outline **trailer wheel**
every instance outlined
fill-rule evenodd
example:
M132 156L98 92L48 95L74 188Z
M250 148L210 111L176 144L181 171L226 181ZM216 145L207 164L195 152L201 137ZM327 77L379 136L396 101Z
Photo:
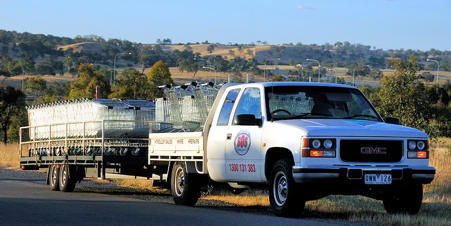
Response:
M52 191L56 191L59 190L59 176L60 169L56 166L58 165L52 165L50 169L49 182L50 187Z
M180 205L193 206L197 201L200 195L200 189L201 187L196 174L188 174L186 171L185 164L182 162L177 162L173 167L171 175L171 191L175 204Z
M71 192L74 190L76 181L75 179L75 175L71 175L71 173L74 174L76 173L72 170L71 169L70 171L71 167L67 165L61 165L61 167L59 173L59 185L60 191L65 192Z
M420 209L422 204L423 194L423 189L422 184L414 184L414 185L403 187L397 187L389 194L383 199L384 209L385 207L386 212L390 214L405 213L412 215L414 215L418 213Z
M292 176L292 168L287 159L279 159L275 164L272 169L270 177L269 190L270 205L275 215L283 217L298 217L300 216L305 205L305 201L301 197L300 191L296 191L296 184Z

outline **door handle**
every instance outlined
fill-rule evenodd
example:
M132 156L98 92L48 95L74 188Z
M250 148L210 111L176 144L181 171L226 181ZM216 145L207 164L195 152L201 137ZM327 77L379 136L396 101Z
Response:
M227 135L227 140L231 140L232 135L233 134L229 133Z

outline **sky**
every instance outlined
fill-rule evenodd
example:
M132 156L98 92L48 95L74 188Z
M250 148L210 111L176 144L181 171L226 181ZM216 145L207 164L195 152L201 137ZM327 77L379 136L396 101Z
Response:
M73 38L78 35L98 35L105 39L118 38L145 44L156 43L157 39L170 38L172 43L205 42L226 44L230 43L247 44L265 41L272 45L291 43L313 44L322 45L326 43L333 44L346 41L352 44L361 44L385 50L392 49L408 49L426 51L432 48L443 51L451 51L451 0L280 0L276 1L262 0L216 0L211 1L195 0L89 0L70 1L66 0L0 0L0 29L10 31L25 32Z

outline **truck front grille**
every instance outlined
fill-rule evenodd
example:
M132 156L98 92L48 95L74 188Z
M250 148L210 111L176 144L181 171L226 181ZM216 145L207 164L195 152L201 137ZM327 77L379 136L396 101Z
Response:
M403 141L383 140L341 140L340 145L340 157L342 161L349 162L378 162L376 163L385 162L397 162L401 161L402 157L403 149Z

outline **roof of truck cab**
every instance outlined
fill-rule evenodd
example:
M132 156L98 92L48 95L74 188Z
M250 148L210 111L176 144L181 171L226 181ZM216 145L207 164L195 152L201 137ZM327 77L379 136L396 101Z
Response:
M311 86L322 87L335 87L344 88L357 89L356 87L348 85L329 83L307 82L261 82L259 83L230 83L225 87L233 86L237 86L258 85L256 84L264 86L262 87L282 86L308 86L313 87Z

